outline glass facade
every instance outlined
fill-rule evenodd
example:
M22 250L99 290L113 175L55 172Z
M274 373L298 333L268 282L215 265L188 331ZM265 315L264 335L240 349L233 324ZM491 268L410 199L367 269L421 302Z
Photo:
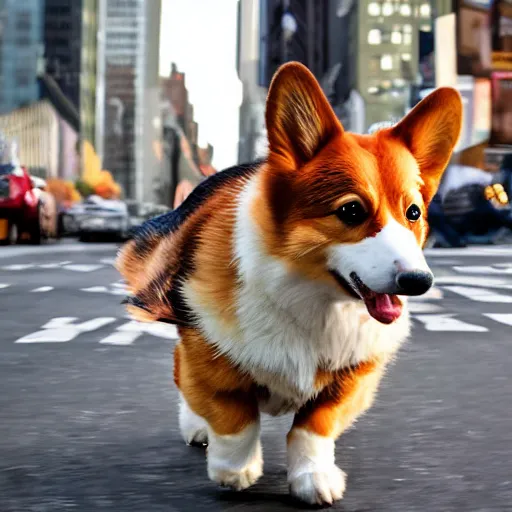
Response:
M38 70L43 49L43 3L39 0L0 0L0 113L5 113L17 108L34 102L39 99L39 89L37 80Z

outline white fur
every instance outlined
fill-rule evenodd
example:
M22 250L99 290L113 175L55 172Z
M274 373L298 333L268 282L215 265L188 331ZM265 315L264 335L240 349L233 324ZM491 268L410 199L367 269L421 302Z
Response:
M294 429L287 448L288 464L288 482L290 486L291 493L298 498L308 503L321 505L326 503L330 504L334 501L342 499L345 488L346 474L335 465L334 440L330 438L320 436L302 429Z
M180 392L179 399L180 400L179 407L179 421L180 431L184 440L187 444L191 444L195 443L200 444L206 444L208 439L207 430L207 424L205 420L192 411L182 394Z
M236 490L242 490L254 484L262 474L263 468L263 462L260 438L260 426L259 421L246 427L242 432L232 435L217 435L209 427L208 432L209 445L207 451L208 474L210 479L224 486L230 487Z
M314 383L318 368L322 367L334 370L371 359L375 356L391 356L409 334L409 317L406 306L399 320L386 326L369 317L366 308L361 302L345 297L336 287L311 281L289 271L282 262L266 254L259 234L250 213L250 206L254 197L258 192L258 175L246 185L240 199L236 223L236 255L241 283L237 300L238 327L232 327L221 324L214 304L204 304L186 282L183 289L186 299L192 308L199 313L199 325L208 339L222 353L251 374L256 381L278 396L285 411L292 403L297 409L315 394ZM276 414L278 408L275 399L269 411ZM378 265L369 263L370 269Z
M396 276L398 271L410 271L417 270L430 271L427 264L422 251L412 231L400 224L395 219L391 218L381 231L376 236L366 238L356 244L340 244L330 249L328 263L330 268L335 270L350 282L350 274L355 271L365 285L374 291L380 293L396 293Z

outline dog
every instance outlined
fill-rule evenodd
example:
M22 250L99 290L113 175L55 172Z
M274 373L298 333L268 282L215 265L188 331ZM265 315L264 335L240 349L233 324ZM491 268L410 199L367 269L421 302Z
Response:
M180 340L174 351L174 380L180 392L179 425L185 442L207 444L207 469L210 480L238 491L250 487L262 476L263 462L260 435L260 414L294 413L293 425L287 436L287 477L291 494L305 503L327 505L343 497L346 475L335 463L335 441L371 405L384 371L411 330L406 297L424 294L434 282L422 250L428 232L427 209L458 140L461 131L462 105L459 93L453 88L438 88L419 103L397 124L367 136L345 132L314 76L306 67L293 61L279 68L272 80L267 99L268 157L263 161L218 172L197 186L178 209L146 222L132 240L121 249L116 263L132 294L125 301L130 315L141 321L159 321L178 325Z

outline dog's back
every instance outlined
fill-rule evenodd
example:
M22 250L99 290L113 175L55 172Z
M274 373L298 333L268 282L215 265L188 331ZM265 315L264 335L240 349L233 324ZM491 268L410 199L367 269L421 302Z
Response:
M198 240L202 238L206 225L213 214L218 216L229 214L229 204L233 202L234 194L246 180L258 170L259 162L233 167L213 175L198 185L180 206L175 210L147 221L135 232L133 239L123 247L117 260L116 267L126 281L132 296L126 299L127 309L139 320L152 321L157 320L180 325L189 325L191 313L184 303L180 290L180 285L193 270Z

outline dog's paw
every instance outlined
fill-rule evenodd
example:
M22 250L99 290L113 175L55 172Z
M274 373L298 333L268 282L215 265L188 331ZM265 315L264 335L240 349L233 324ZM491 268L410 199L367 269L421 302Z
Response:
M304 473L296 477L289 481L290 489L291 494L298 499L311 505L332 505L334 502L342 499L346 485L346 474L334 464L330 470L319 472L310 472Z
M230 488L236 491L240 491L254 485L263 473L263 460L260 453L260 455L254 458L248 465L240 470L232 470L217 468L209 464L208 473L210 479L222 486Z
M193 412L183 398L181 398L180 406L179 419L180 432L185 442L189 445L206 445L208 441L207 424L205 420Z

